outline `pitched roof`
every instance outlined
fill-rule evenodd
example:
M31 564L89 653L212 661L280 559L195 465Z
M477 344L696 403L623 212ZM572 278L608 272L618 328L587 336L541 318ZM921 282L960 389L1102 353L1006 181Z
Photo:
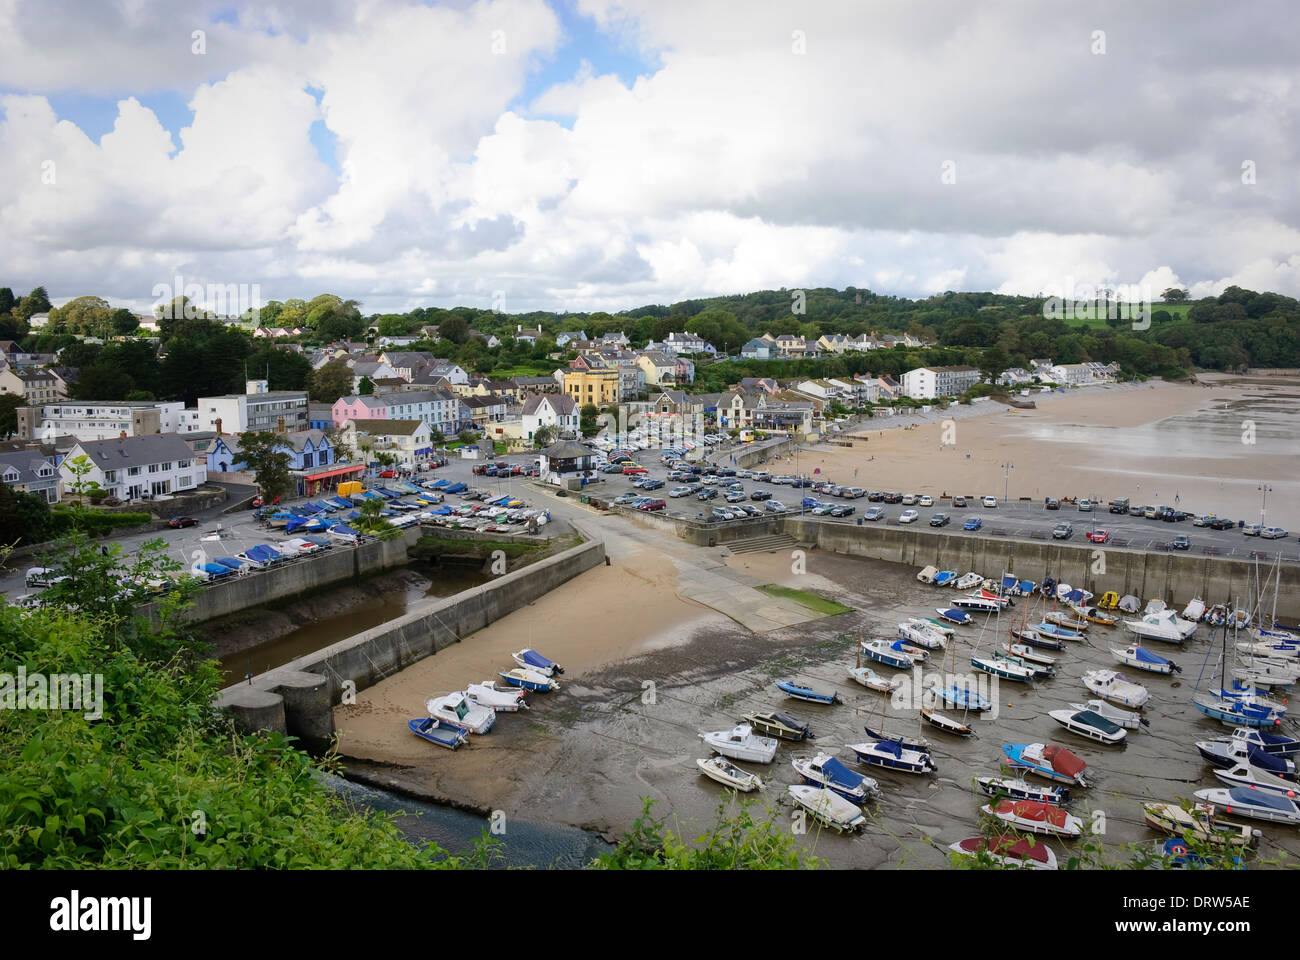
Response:
M193 459L193 451L177 434L154 434L131 437L81 442L79 447L100 469L109 470L172 461L184 461Z
M372 436L381 435L413 435L419 431L421 427L426 427L425 421L421 420L354 420L350 422L358 433L364 433Z
M11 468L18 472L18 478L10 483L32 483L57 478L57 473L52 458L45 456L38 450L20 450L11 452L0 453L0 476L2 476ZM39 477L36 471L45 465L54 471L49 477Z

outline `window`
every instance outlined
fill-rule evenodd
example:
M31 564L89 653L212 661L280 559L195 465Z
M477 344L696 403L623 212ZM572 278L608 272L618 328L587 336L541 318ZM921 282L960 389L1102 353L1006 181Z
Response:
M149 473L153 474L159 471L159 464L150 464L147 469Z
M127 476L135 476L139 475L140 471L140 467L130 467L127 471Z
M177 481L177 485L182 488L191 486L192 482L192 478L189 476L180 476Z

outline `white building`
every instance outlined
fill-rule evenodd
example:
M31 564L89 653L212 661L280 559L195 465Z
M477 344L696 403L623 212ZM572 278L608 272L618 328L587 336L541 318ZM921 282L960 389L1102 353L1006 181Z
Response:
M543 427L555 427L561 437L576 435L580 428L580 410L576 402L569 396L562 394L530 397L523 406L522 421L522 439L532 440L537 431Z
M935 399L939 397L955 397L960 395L980 380L979 370L969 366L949 366L947 367L919 368L906 372L903 376L902 383L903 395L915 399Z
M60 467L65 492L72 492L72 486L78 479L70 468L70 462L80 456L85 455L92 466L82 482L96 482L112 496L128 501L157 497L194 489L206 482L206 458L195 454L184 440L173 434L151 435L79 442L69 452Z
M221 432L236 433L248 431L297 432L309 429L307 391L269 391L266 380L249 380L246 385L246 394L198 398L196 410L199 429L206 431L216 431L220 420Z

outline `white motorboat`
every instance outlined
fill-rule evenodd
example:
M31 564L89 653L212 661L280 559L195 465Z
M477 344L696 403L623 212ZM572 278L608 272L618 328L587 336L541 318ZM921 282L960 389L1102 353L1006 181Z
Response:
M1140 709L1148 702L1150 694L1148 690L1139 684L1134 683L1115 671L1103 669L1084 672L1082 679L1085 687L1093 694L1116 705L1133 709Z
M953 600L953 605L959 609L977 612L995 613L1002 609L1002 605L996 601L977 595L960 596Z
M804 781L813 785L829 789L855 804L862 805L880 794L878 781L852 771L831 754L820 753L812 758L796 758L791 761L793 768Z
M1047 667L1054 667L1056 659L1041 653L1031 645L1009 642L1003 645L1002 649L1013 656L1029 664L1034 664Z
M1136 730L1143 726L1149 726L1151 722L1137 712L1122 709L1100 699L1095 699L1082 703L1073 703L1069 705L1076 711L1089 711L1098 715L1123 728Z
M1250 739L1246 734L1253 733L1247 728L1239 728L1232 737L1196 742L1197 750L1206 761L1219 768L1230 769L1240 764L1249 764L1276 775L1295 778L1296 774L1296 763L1285 756L1268 752L1259 745L1259 741Z
M1199 622L1205 613L1206 607L1205 603L1199 598L1194 598L1186 604L1181 614L1182 618L1194 622Z
M1054 852L1042 842L1036 842L1031 838L1023 838L1013 834L1006 834L992 839L980 836L965 839L949 845L949 849L960 855L972 857L986 856L995 863L1005 866L1015 866L1025 869L1057 870L1057 862Z
M757 736L748 724L740 724L730 730L700 733L701 739L719 754L737 760L762 763L772 763L779 742L775 739Z
M1049 716L1067 729L1074 733L1105 744L1115 745L1124 742L1127 736L1127 730L1099 715L1088 710L1078 711L1070 709L1049 711Z
M1294 799L1278 794L1241 787L1235 787L1230 789L1207 789L1196 791L1194 795L1203 802L1222 808L1224 814L1232 816L1300 826L1300 807Z
M860 647L864 655L873 660L889 666L909 670L914 664L926 662L930 656L925 650L914 647L899 640L893 641L879 639L860 642Z
M904 622L922 627L940 635L947 639L956 635L956 631L951 627L946 626L933 618L922 618L908 617Z
M486 680L481 683L468 685L466 695L473 701L481 706L490 708L497 712L516 712L521 709L529 709L524 692L520 689L506 689L497 687L494 681Z
M716 756L706 759L696 759L697 766L703 774L724 785L742 792L749 792L756 789L763 789L764 783L756 774L741 770L724 757Z
M946 645L946 638L941 634L924 626L908 622L900 622L898 626L898 637L908 643L928 649L944 649Z
M904 676L896 676L891 679L884 678L867 667L847 667L848 674L855 681L867 688L882 693L890 693L905 683Z
M492 708L480 705L471 700L465 692L454 692L446 695L429 699L426 704L429 716L440 721L446 721L463 728L474 734L485 734L490 731L496 720L496 711Z
M899 741L881 740L849 745L851 750L856 754L860 762L903 772L918 774L937 772L937 768L930 754L910 749L902 745Z
M831 790L821 787L795 784L788 787L788 792L792 800L799 806L806 810L817 820L837 830L844 831L857 830L867 822L860 808Z
M1080 818L1070 814L1060 806L1039 801L1006 799L983 806L982 812L999 820L1008 825L1024 832L1057 836L1065 838L1077 838L1083 834L1083 824Z
M1165 642L1183 644L1196 633L1198 623L1181 619L1171 610L1163 609L1145 613L1140 620L1123 620L1124 626L1134 635L1142 639L1150 639Z
M1167 604L1162 599L1151 599L1146 604L1143 611L1144 615L1163 612L1167 610Z
M965 590L976 587L982 584L984 579L982 575L972 572L968 573L958 578L954 585L956 589Z
M1300 795L1300 786L1293 780L1281 777L1247 761L1239 761L1234 766L1224 769L1220 768L1213 771L1214 775L1230 787L1238 787L1281 795L1294 799Z
M1069 802L1069 790L1064 787L1037 786L1023 779L1000 777L978 777L975 781L979 790L990 797L1018 800L1031 800L1061 806Z
M1110 648L1111 655L1119 662L1147 672L1167 675L1176 672L1181 672L1181 668L1173 661L1155 654L1139 644L1131 644L1125 648Z

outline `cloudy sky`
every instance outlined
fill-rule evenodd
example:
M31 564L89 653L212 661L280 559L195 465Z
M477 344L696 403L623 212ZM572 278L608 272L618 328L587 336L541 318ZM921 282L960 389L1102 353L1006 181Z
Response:
M0 283L22 292L43 283L56 303L89 292L144 310L178 274L187 283L257 285L263 300L332 292L362 301L365 313L453 304L551 310L610 309L765 288L852 285L910 297L951 289L1033 294L1086 283L1184 285L1200 296L1233 283L1300 296L1299 36L1289 3L855 0L487 0L437 3L298 0L253 4L199 0L0 0Z

